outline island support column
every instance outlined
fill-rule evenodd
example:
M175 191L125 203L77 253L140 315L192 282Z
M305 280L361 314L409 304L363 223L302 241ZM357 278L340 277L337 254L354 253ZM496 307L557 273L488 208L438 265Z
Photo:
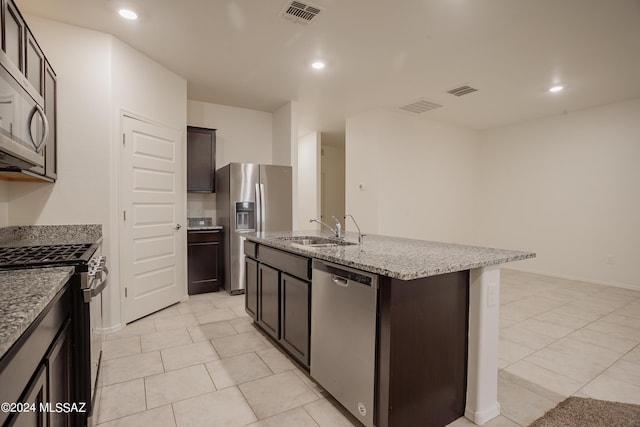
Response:
M500 265L470 269L469 286L469 337L467 383L465 417L479 425L484 424L500 414L500 406L497 399L498 362L500 269Z

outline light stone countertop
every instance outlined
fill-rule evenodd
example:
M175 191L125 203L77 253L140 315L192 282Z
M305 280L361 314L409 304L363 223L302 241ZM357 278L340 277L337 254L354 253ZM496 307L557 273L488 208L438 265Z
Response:
M361 251L358 244L358 233L347 232L344 240L357 243L353 245L316 248L296 245L280 238L295 236L318 236L331 238L331 235L318 231L296 231L294 232L254 233L241 233L248 240L302 255L402 280L409 280L528 259L536 257L535 253L529 252L427 241L378 235L366 235Z
M24 226L13 226L0 228L0 246L5 247L38 246L69 244L94 244L101 243L102 239L102 226L98 224L83 224L79 225L46 225Z
M186 229L189 231L209 231L222 230L223 228L222 226L218 225L211 225L209 226L190 226Z
M45 268L14 270L0 271L0 359L6 352L20 337L47 306L68 281L74 272L74 267L56 267L52 268Z

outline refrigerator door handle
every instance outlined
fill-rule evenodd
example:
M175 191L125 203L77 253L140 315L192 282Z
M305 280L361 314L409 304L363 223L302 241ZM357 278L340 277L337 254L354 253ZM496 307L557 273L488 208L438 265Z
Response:
M263 228L265 228L267 218L266 217L266 210L265 201L264 188L264 184L260 184L260 197L261 201L260 206L260 211L259 211L261 222L261 232L267 231Z
M261 233L262 229L262 223L263 219L261 215L262 205L262 201L260 188L260 184L255 184L256 209L257 213L256 224L256 231Z

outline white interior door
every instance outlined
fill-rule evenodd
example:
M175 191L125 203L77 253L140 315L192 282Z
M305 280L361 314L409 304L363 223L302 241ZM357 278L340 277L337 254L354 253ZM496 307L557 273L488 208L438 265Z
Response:
M184 150L180 143L181 135L176 130L151 124L125 116L123 120L122 166L120 177L120 198L122 210L120 248L120 263L124 321L129 322L173 304L186 297L187 291L184 248L185 248L186 227L181 227L185 220L184 201L185 188L183 165Z

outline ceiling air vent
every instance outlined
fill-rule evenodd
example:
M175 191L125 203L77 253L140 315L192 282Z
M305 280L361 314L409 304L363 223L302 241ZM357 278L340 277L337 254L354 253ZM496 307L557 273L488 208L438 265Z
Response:
M294 0L287 4L283 10L282 15L287 19L297 23L306 24L310 23L321 11L321 8L317 6L307 2L296 1Z
M458 87L447 91L447 92L456 96L462 96L477 91L475 88L465 85Z
M436 103L423 98L415 102L404 106L399 109L403 110L418 114L423 113L427 111L442 107L442 105Z

